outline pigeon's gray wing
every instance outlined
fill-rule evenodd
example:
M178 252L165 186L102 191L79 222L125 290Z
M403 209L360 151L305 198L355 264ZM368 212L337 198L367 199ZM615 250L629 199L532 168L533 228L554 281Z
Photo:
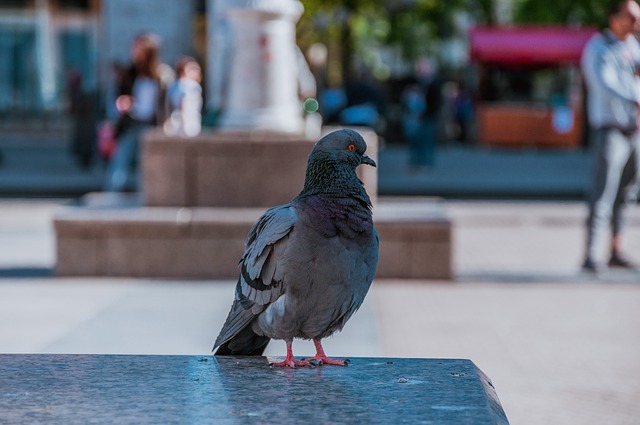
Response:
M251 228L246 240L244 252L240 262L241 270L236 289L235 299L226 321L214 345L214 350L218 347L231 344L236 345L231 351L235 354L243 353L241 347L248 344L242 340L251 339L250 324L268 305L280 297L284 290L278 267L280 262L280 255L284 249L288 236L296 223L298 215L293 205L287 204L269 209ZM238 336L239 341L231 341ZM220 348L217 352L228 350Z

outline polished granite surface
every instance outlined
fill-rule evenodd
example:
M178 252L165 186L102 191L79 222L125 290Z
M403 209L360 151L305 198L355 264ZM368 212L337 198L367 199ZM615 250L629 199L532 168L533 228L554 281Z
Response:
M56 355L0 354L0 422L7 423L263 423L293 424L308 423L379 423L508 424L490 380L469 360L372 358L353 358L348 367L327 366L292 369L276 369L269 367L270 357L237 357L145 355Z

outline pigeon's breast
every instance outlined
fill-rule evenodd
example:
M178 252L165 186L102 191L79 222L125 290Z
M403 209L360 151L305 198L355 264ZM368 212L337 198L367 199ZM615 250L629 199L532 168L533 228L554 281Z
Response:
M278 339L307 338L323 338L340 329L363 302L374 275L377 258L377 245L374 246L375 236L371 236L371 243L361 244L358 239L350 239L338 236L327 238L316 232L303 231L302 227L293 230L289 240L290 245L287 249L296 256L287 255L285 267L287 271L283 277L286 291L278 300L268 306L259 317L257 324L258 333Z
M279 268L284 287L284 294L261 314L256 325L257 333L280 339L324 337L340 329L362 303L375 274L378 255L378 240L368 211L359 211L356 206L338 207L334 203L330 205L307 204L304 208L297 206L298 220L288 237L286 248L279 257Z
M302 213L307 216L307 222L311 228L322 234L325 237L341 236L350 239L369 238L373 231L373 225L371 212L367 206L363 205L355 199L351 198L329 198L317 197L311 199L302 206Z

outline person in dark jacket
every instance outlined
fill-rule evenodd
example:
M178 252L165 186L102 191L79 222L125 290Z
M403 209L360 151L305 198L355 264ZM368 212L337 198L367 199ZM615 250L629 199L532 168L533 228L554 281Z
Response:
M132 63L122 74L118 83L117 96L115 103L119 116L116 126L117 147L108 165L105 186L105 190L120 192L133 186L133 177L138 160L139 141L143 132L156 125L163 122L165 113L163 88L159 73L160 66L159 55L159 42L156 36L149 34L144 34L139 36L134 40L131 51Z

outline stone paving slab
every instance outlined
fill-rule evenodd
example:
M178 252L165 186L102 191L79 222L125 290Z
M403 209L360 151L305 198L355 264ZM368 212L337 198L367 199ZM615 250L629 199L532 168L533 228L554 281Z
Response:
M519 284L505 284L470 282L450 288L445 285L422 285L398 281L376 285L374 295L377 323L384 355L403 357L469 357L492 378L508 417L513 424L551 424L586 425L609 424L634 425L640 417L640 382L637 378L640 374L640 282L630 284L559 282Z
M640 352L640 285L613 283L556 283L505 284L480 282L428 284L417 282L376 280L363 306L342 331L326 340L325 349L330 356L399 357L422 358L470 358L491 378L511 423L529 425L544 423L632 425L640 414L639 398ZM0 281L0 323L12 323L0 328L0 353L208 354L213 341L227 314L233 292L234 282L202 282L125 280L23 279L15 281ZM298 357L314 354L312 343L295 341L294 352ZM284 356L284 342L274 341L268 347L267 356Z
M520 282L535 281L588 281L599 280L640 282L640 274L612 270L597 279L580 272L585 246L585 225L588 211L584 202L461 202L446 202L453 225L454 267L457 275L465 280ZM622 239L623 250L631 260L640 266L640 205L630 206L627 212L627 224ZM607 246L603 246L600 252L601 259L608 258Z

